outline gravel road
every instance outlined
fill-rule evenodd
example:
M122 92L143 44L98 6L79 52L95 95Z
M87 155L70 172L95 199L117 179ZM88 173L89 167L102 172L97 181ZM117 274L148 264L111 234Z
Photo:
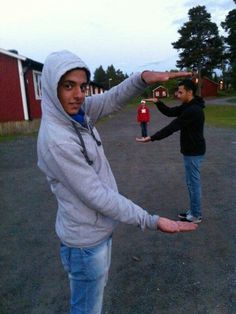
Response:
M190 233L170 235L151 231L140 231L137 227L120 224L113 237L113 245L112 262L109 281L105 291L104 308L107 314L236 314L236 234L235 230L236 220L236 130L206 127L207 152L202 171L204 218L197 231ZM0 314L56 314L68 313L69 290L66 276L61 266L58 255L59 243L54 231L54 224L56 212L56 204L43 175L36 166L36 136L19 137L13 141L0 143L0 212L1 216L0 239L0 270L1 274L0 289ZM175 134L168 138L159 142L145 144L135 143L135 137L140 135L140 129L136 121L136 114L134 106L129 108L109 118L98 124L104 147L114 172L121 193L146 208L149 212L176 219L178 211L188 208L188 201L181 154L179 152L179 134ZM151 121L148 132L152 133L163 126L170 120L157 112L155 108L151 106Z

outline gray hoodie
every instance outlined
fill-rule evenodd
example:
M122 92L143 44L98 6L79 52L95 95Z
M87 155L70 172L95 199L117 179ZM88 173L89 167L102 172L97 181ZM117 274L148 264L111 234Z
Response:
M90 127L89 129L85 128L79 123L74 121L64 110L57 96L57 88L60 78L68 71L77 68L84 68L89 76L90 72L85 63L75 55L67 51L60 51L49 55L45 62L42 74L42 117L38 139L38 166L46 175L52 191L56 197L58 204L56 223L56 232L62 243L71 247L87 247L96 245L110 236L119 222L135 225L143 229L147 228L156 230L157 226L158 216L149 214L143 209L125 197L119 194L115 180L102 146L98 144L96 140L101 141L100 137L94 125L99 119L119 109L131 99L142 92L146 87L139 73L133 75L117 86L105 93L86 97L82 107L85 114L85 118ZM93 163L89 164L84 154L85 147L88 157ZM82 135L82 142L78 134Z

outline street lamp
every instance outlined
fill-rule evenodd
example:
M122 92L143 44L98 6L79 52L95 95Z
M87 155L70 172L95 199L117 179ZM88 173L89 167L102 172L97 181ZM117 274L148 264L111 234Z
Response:
M219 89L222 90L223 90L224 85L223 82L222 78L219 82Z
M109 78L109 90L111 88L111 84L112 78Z

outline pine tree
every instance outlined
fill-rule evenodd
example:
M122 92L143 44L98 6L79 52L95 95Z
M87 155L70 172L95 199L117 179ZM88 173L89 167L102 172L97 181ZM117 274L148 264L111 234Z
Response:
M93 80L96 84L101 85L104 89L106 86L106 73L102 66L102 64L100 67L95 70L94 75L94 80Z
M119 68L117 71L113 65L109 65L111 66L108 66L106 71L104 70L102 66L101 66L95 70L94 75L94 82L101 86L107 90L123 81L124 79L128 78L128 75L123 73Z
M109 89L113 86L117 85L116 82L116 71L114 66L113 65L109 65L111 66L108 66L106 71L107 85L108 89Z
M226 45L225 49L226 53L225 54L228 61L230 65L229 72L233 86L235 89L236 87L236 9L234 9L230 11L226 17L225 21L221 23L222 28L228 33L228 36L224 38ZM236 3L236 0L233 1Z
M185 23L178 31L181 36L177 41L172 43L173 47L178 50L182 50L179 54L179 59L176 65L179 68L188 68L197 69L200 79L202 75L206 75L210 76L215 68L221 66L222 62L223 50L223 43L222 39L219 35L218 27L217 27L216 23L211 22L211 16L206 10L206 6L196 6L188 11L189 21Z

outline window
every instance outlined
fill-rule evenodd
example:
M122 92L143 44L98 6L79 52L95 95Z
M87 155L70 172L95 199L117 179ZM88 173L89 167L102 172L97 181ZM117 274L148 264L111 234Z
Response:
M40 101L42 97L41 84L41 72L35 71L33 71L33 80L34 84L35 96L36 99L40 99Z

